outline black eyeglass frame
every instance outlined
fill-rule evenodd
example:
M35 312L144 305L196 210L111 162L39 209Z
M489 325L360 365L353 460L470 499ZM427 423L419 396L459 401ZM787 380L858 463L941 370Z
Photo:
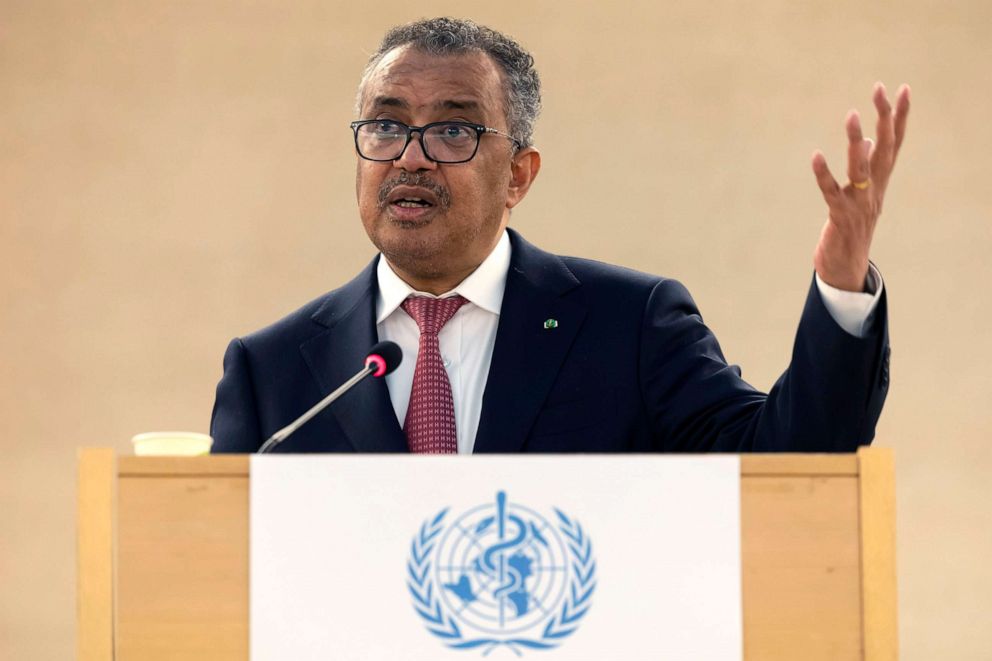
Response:
M375 162L392 162L402 157L408 147L414 133L419 133L421 148L426 158L432 162L446 164L455 164L469 162L476 156L483 134L490 134L502 136L512 141L516 150L522 148L522 143L516 138L509 134L494 128L470 122L456 121L448 121L434 122L419 126L411 126L395 120L370 119L366 120L358 120L350 123L354 136L356 151L361 158ZM474 150L467 158L455 161L438 159L431 156L423 138L425 132L434 126L451 125L475 129L477 137ZM358 137L359 129L365 125L377 123L387 121L405 129L406 138L404 144L398 155L394 158L382 159L371 158L363 154L359 144Z

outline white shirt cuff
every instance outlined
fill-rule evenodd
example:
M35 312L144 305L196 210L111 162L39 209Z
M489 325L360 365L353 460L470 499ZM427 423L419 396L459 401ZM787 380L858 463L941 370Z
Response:
M866 278L866 289L868 293L852 292L838 289L827 284L816 273L815 281L823 303L836 323L848 333L859 338L866 337L875 317L875 312L884 287L881 275L874 264L869 264L869 271Z

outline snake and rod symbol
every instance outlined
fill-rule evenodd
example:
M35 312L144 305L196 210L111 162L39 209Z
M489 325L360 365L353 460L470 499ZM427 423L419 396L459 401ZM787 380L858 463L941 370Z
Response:
M520 548L528 542L528 526L521 518L508 512L505 492L499 491L496 497L496 521L498 542L489 546L476 560L476 567L479 572L498 581L498 586L491 592L500 604L499 623L501 627L505 625L505 611L510 595L519 594L524 590L524 580L531 573L519 563L507 563L511 550ZM527 607L526 601L515 600L517 615L523 614ZM507 523L515 527L516 531L512 537L507 537Z

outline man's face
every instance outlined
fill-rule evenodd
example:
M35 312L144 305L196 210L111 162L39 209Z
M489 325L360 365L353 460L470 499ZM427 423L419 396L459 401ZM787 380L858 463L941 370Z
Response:
M513 142L498 135L482 135L476 156L469 163L437 164L425 158L417 133L399 159L391 162L373 162L358 157L356 186L360 215L366 232L400 276L416 288L450 290L475 269L492 250L508 220L509 210L523 195L516 193L513 181ZM441 57L428 55L406 46L387 53L367 80L362 99L361 119L391 119L413 126L448 120L468 121L507 131L501 73L489 56L481 52Z

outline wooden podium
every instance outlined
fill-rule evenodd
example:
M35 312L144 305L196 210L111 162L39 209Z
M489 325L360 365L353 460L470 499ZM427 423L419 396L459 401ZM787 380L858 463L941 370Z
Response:
M249 457L237 455L188 458L116 456L110 449L83 449L79 458L78 543L78 661L248 660L249 622ZM887 449L863 448L855 455L741 455L741 528L744 659L753 660L888 660L897 658L894 473L892 452Z

